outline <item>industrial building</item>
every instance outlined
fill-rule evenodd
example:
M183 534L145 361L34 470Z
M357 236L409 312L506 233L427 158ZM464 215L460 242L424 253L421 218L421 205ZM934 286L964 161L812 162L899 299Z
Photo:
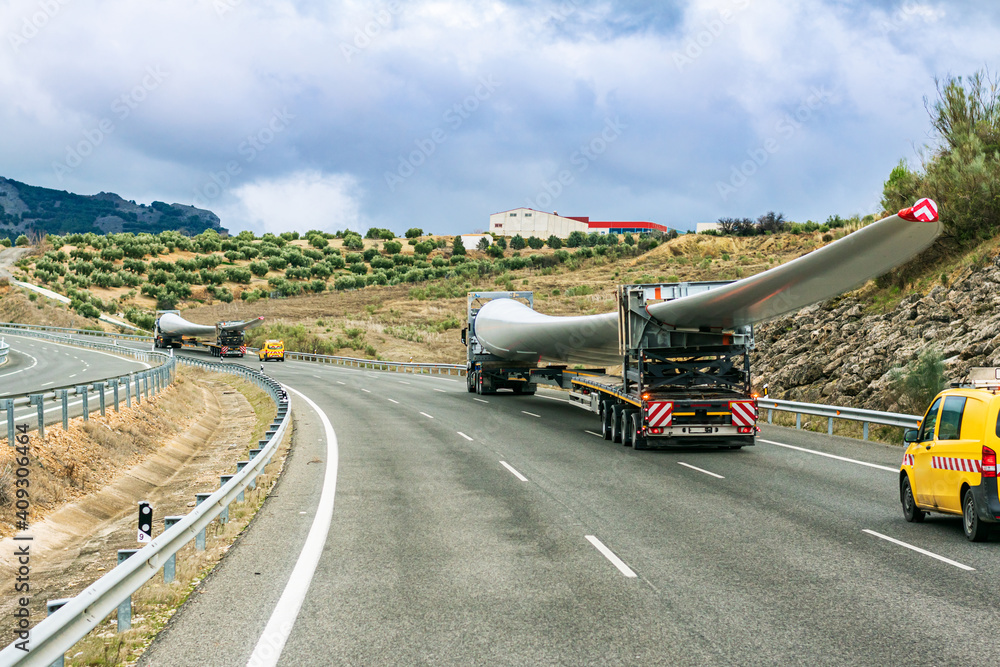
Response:
M534 236L544 238L554 235L560 238L567 238L574 230L589 234L595 232L602 234L640 233L654 231L667 232L670 228L656 223L641 221L591 221L589 217L571 216L560 216L557 212L549 213L528 208L519 208L511 210L495 213L490 216L489 232L495 236L511 237L518 234L524 237Z

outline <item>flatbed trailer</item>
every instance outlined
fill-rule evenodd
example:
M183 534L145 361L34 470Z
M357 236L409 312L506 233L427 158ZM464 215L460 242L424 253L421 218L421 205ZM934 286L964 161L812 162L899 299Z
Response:
M619 306L619 349L622 359L621 375L608 374L606 369L569 369L565 366L544 366L507 361L491 355L488 362L469 344L469 391L481 391L484 385L491 391L519 382L531 390L514 393L533 393L538 384L551 384L569 390L570 404L600 415L602 434L606 439L639 449L668 446L738 448L755 444L758 408L750 384L750 353L754 348L752 326L729 331L678 329L651 317L646 308L649 304L681 297L727 285L729 281L620 286L616 292ZM472 308L473 299L510 298L508 293L471 293L469 338L463 329L463 342L472 341L476 309ZM518 297L531 303L530 293L516 293Z

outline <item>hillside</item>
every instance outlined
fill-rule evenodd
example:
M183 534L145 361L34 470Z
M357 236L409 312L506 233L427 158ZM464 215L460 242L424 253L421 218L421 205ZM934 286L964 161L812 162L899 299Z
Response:
M148 206L125 200L116 194L103 192L96 195L85 196L57 190L33 186L0 177L0 237L9 237L13 242L20 234L40 236L47 234L144 232L157 233L167 230L174 230L190 235L197 234L207 229L226 232L213 212L185 205L154 202Z

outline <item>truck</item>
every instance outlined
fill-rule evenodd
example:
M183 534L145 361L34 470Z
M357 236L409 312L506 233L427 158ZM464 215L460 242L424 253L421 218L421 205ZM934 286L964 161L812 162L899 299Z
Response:
M754 349L753 326L748 324L727 330L716 328L680 329L649 315L648 306L730 285L731 281L620 285L616 290L620 375L607 373L606 369L543 365L539 361L509 360L493 353L483 346L476 332L476 319L485 302L500 298L515 299L533 309L533 295L529 292L474 292L468 294L468 322L461 339L467 348L467 387L470 392L493 393L500 389L510 389L517 394L534 394L538 384L549 384L568 390L569 403L599 416L603 438L637 449L674 446L737 449L755 444L758 408L756 395L751 392L751 353ZM530 334L545 335L546 321L540 319ZM525 326L521 321L510 326Z
M221 321L212 326L193 323L181 317L179 311L173 310L158 311L154 332L154 348L183 348L208 350L212 356L241 358L245 356L247 349L245 338L245 330L258 325L263 322L263 317L245 321Z

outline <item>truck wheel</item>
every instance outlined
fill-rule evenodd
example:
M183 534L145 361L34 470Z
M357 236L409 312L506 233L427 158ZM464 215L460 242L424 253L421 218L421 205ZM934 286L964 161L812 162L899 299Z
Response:
M467 393L475 393L474 374L472 373L467 373Z
M621 419L622 425L622 429L621 442L624 447L633 447L634 433L632 429L633 417L633 411L629 410L623 410Z
M901 500L904 517L907 522L921 523L925 519L926 513L918 508L915 502L908 476L904 476L901 486Z
M647 449L647 439L640 434L641 422L641 414L637 412L634 412L630 421L630 430L633 448L636 450L643 450Z
M965 535L970 541L977 542L982 542L987 540L990 534L990 526L984 523L980 520L974 494L970 489L965 492L962 505L963 507L963 524Z
M612 416L612 441L616 443L622 443L622 407L619 405L613 405L611 410Z
M612 440L613 418L611 407L605 403L602 412L602 434L605 440Z

